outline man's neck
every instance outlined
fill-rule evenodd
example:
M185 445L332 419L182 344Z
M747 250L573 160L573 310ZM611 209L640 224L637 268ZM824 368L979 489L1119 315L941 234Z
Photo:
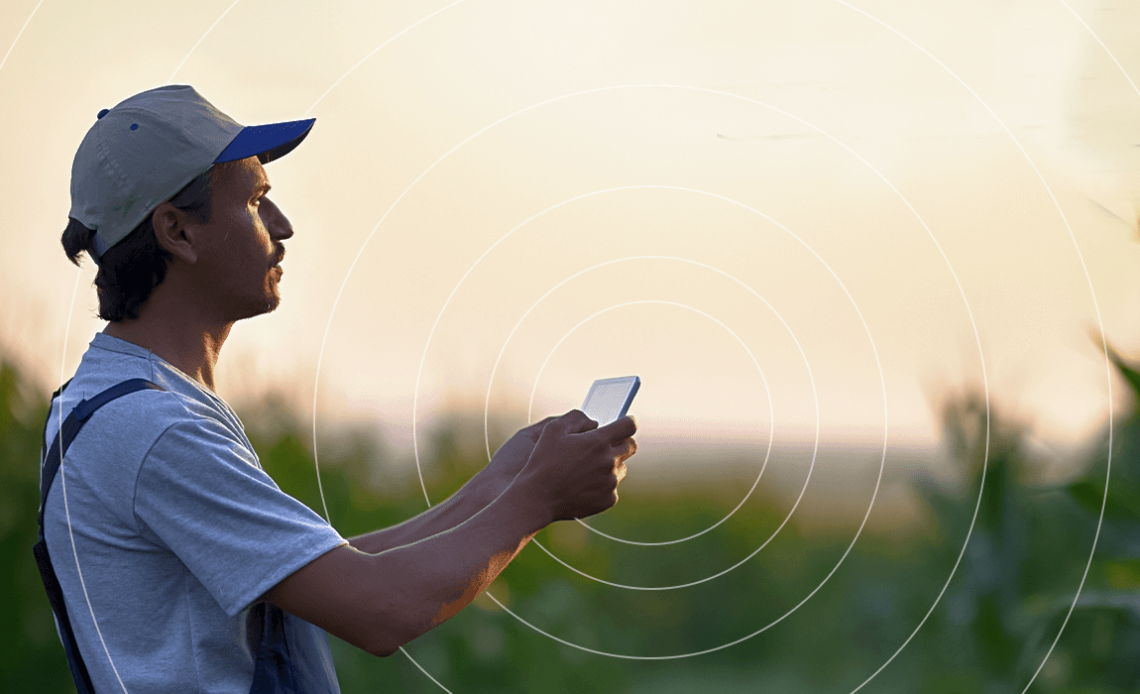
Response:
M165 313L165 317L156 317L156 312L145 310L152 307L148 304L137 319L108 323L103 333L145 348L196 380L211 391L215 391L214 370L221 349L233 323L207 327L190 320L183 320Z

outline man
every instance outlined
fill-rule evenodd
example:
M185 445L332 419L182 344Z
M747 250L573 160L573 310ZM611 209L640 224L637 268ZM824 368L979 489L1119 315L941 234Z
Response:
M578 409L522 429L497 452L490 464L449 500L400 525L346 540L315 513L285 494L263 473L237 416L214 392L214 366L233 323L277 308L285 242L295 231L271 199L264 164L288 153L306 137L314 120L250 127L238 125L188 86L166 86L140 93L101 113L77 152L72 173L72 210L62 243L73 262L85 250L98 264L99 314L110 322L93 340L74 377L55 401L44 433L47 446L77 403L129 378L145 379L158 386L111 400L92 415L65 454L44 506L44 532L76 642L95 691L162 692L338 691L325 631L377 655L386 655L454 615L485 589L535 533L553 521L589 516L615 504L626 461L635 451L633 419L627 417L601 428Z

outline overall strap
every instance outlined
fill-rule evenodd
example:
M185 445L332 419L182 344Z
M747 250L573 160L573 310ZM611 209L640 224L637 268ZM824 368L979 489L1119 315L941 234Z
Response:
M122 396L147 388L158 390L165 390L160 386L147 380L139 378L124 381L105 390L90 399L81 400L75 407L61 426L46 456L42 462L41 473L41 503L39 513L39 520L41 539L43 535L43 515L48 493L63 457L77 434L92 414L104 405ZM67 384L55 393L60 394Z
M131 379L111 387L90 399L81 400L62 424L47 454L41 461L41 501L38 516L39 540L32 549L56 620L56 625L68 659L68 663L79 694L94 694L94 688L78 648L70 623L62 591L47 551L43 520L49 491L64 455L81 428L96 410L119 397L144 389L166 390L160 386L144 379ZM69 381L53 394L53 401L68 385Z
M67 387L73 379L69 379L64 384L54 391L49 401L49 412L45 419L40 439L41 451L42 456L42 451L43 443L46 439L48 426L50 422L50 409L52 404L61 394ZM41 466L43 461L41 459Z

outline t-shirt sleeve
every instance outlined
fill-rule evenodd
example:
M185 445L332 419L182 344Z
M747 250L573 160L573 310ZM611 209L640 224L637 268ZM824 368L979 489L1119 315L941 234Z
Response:
M298 568L347 541L321 517L299 501L283 492L259 466L251 451L219 422L204 418L172 425L153 445L139 468L134 501L135 515L141 527L175 554L218 602L227 615L234 616Z

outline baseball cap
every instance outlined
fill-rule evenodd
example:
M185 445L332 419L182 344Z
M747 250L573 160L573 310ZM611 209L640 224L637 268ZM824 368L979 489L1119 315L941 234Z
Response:
M288 154L307 136L316 118L245 127L213 106L189 85L166 85L131 96L110 109L103 109L79 146L72 165L70 217L96 232L95 249L99 256L127 236L153 209L215 164L255 156L264 164Z

